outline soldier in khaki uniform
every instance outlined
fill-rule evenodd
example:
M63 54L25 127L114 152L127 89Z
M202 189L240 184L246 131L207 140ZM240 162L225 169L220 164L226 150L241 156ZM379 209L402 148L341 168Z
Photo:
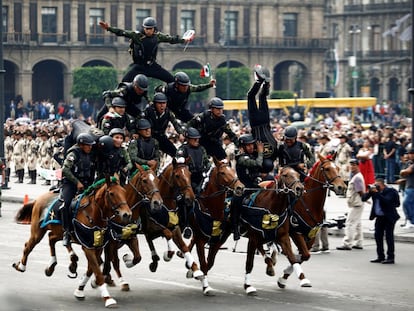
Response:
M340 143L336 149L337 150L336 163L339 168L339 173L342 178L346 184L349 182L350 176L350 172L349 161L351 160L353 149L347 142L347 137L343 134L339 136L340 142Z
M27 155L26 161L30 180L29 184L36 184L37 171L36 168L37 168L38 156L39 147L36 141L33 137L33 133L32 130L26 130L26 157Z
M1 212L2 202L1 198L2 194L2 188L4 184L5 180L5 166L2 160L0 158L0 218L1 216Z
M4 132L4 137L5 135L4 141L5 159L5 163L2 164L5 165L5 170L4 168L5 174L5 178L3 181L2 189L9 189L8 184L10 177L11 167L10 169L10 164L12 160L13 146L13 140L11 136L10 130L5 129Z
M49 140L49 136L47 132L43 130L40 134L41 138L41 141L39 145L39 153L40 167L44 169L51 169L51 160L52 160L51 156L52 146ZM52 181L48 180L47 179L44 185L50 185Z
M23 183L24 176L25 160L25 142L20 131L21 130L16 130L14 134L15 140L13 144L13 150L12 159L15 166L15 171L18 178L19 179L15 182L18 183Z

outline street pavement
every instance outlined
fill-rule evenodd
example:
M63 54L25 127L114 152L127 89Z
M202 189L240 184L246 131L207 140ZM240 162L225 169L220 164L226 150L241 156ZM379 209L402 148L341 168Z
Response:
M2 189L2 200L3 204L7 204L7 202L23 203L25 197L27 194L29 201L33 200L42 193L47 192L50 186L43 185L44 181L40 177L37 181L37 184L28 184L29 180L25 179L23 184L14 183L15 178L12 178L12 180L9 184L10 189ZM327 222L345 215L348 209L345 198L336 196L332 191L327 197L325 205ZM401 206L397 209L401 217L395 227L395 242L405 242L414 243L414 228L410 229L405 229L401 227L405 220L404 214ZM362 219L362 225L365 239L374 239L374 221L369 221L369 215L371 207L371 202L365 203ZM329 235L342 236L344 235L344 229L338 229L337 227L329 228ZM332 249L340 245L330 245L331 250Z

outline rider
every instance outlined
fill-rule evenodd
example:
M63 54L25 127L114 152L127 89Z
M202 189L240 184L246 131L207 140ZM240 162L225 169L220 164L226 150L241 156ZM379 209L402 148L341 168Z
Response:
M186 40L177 36L179 35L173 36L158 31L156 20L152 17L148 17L143 20L141 31L128 31L109 26L109 24L103 21L99 22L100 26L104 29L115 34L115 35L130 38L130 47L129 51L133 60L133 64L131 65L129 70L123 78L122 81L130 82L136 74L144 73L149 77L155 78L163 81L169 83L174 81L174 76L156 62L158 46L159 42L167 42L171 44L186 43L192 39Z
M61 207L62 219L62 226L64 230L63 241L63 246L68 246L70 242L70 233L72 229L71 221L72 217L70 207L71 203L77 192L81 192L92 184L94 179L94 165L91 159L90 153L95 142L94 137L88 133L80 133L77 138L77 143L69 149L64 161L62 171L63 180L62 184L61 197L64 202L62 209Z
M146 119L141 119L137 121L138 134L138 138L131 141L128 148L128 152L130 156L132 163L142 165L147 165L155 172L156 172L160 162L159 142L151 136L151 126L150 122Z
M101 123L100 128L104 133L106 135L108 135L110 131L114 128L119 128L123 129L126 128L132 137L135 133L135 129L136 127L134 118L133 118L125 112L126 104L125 100L120 97L113 97L111 105L114 112L107 112L104 116Z
M233 196L230 208L230 217L233 229L234 240L239 240L240 238L239 226L240 210L243 200L246 196L252 193L253 189L259 188L260 177L260 173L262 169L263 161L264 144L258 141L250 134L240 135L239 142L241 149L241 153L236 156L236 169L237 175L246 188L242 196Z
M189 111L188 104L188 98L192 92L200 92L215 86L217 80L213 79L208 83L196 85L191 84L189 76L185 72L179 71L174 76L174 82L169 83L164 86L158 87L157 90L165 94L168 100L167 105L170 110L174 112L177 118L184 122L187 122L193 118L193 114Z
M99 124L103 116L106 112L111 111L111 102L114 97L121 97L125 100L126 104L126 113L137 119L144 117L144 112L147 106L149 101L147 93L148 87L148 78L143 74L139 74L134 77L133 82L121 82L116 90L107 90L102 93L105 103L100 110L97 115L96 119Z
M209 109L194 116L187 124L188 127L193 127L201 133L200 143L206 150L208 155L215 157L218 161L226 158L226 154L223 148L222 139L223 133L226 133L230 139L234 142L237 147L238 141L236 134L232 131L228 122L227 122L223 113L224 105L223 100L217 97L213 97L209 103Z
M278 160L280 166L289 166L299 172L301 181L303 181L306 176L307 169L311 168L315 162L315 158L308 145L301 142L297 140L297 129L293 126L287 126L284 132L283 141L278 148Z

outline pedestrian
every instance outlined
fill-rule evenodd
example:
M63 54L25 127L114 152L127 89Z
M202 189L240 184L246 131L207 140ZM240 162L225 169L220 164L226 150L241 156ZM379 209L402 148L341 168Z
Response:
M351 158L352 154L352 147L348 144L347 140L347 136L345 134L341 134L339 137L340 142L336 150L337 156L336 154L335 162L339 169L339 174L346 184L348 184L350 177L350 173L349 162Z
M348 185L347 192L347 203L349 210L345 226L345 235L342 246L338 246L337 250L363 249L362 215L364 202L362 200L362 196L365 192L365 184L363 176L359 168L359 164L357 159L352 159L349 161L351 173L351 178Z
M80 133L77 138L77 143L69 149L64 161L62 171L63 180L62 185L61 198L64 203L61 209L62 225L64 231L63 240L63 245L67 247L70 243L71 233L73 229L72 224L72 217L71 204L72 200L78 192L82 192L90 186L94 180L94 165L90 155L92 147L95 143L95 139L90 133Z
M395 180L396 157L396 152L398 147L395 140L395 135L391 132L388 137L388 139L386 143L385 144L383 152L386 166L386 180L388 184L393 184Z
M215 157L218 160L222 160L226 158L226 153L222 145L222 141L223 133L226 133L233 142L238 146L239 142L236 135L232 130L229 123L227 122L223 113L224 105L223 100L217 97L213 97L209 103L209 109L194 116L187 124L188 127L193 127L201 133L200 143L206 150L208 155Z
M310 251L312 254L327 253L325 254L330 253L328 235L328 226L322 224L322 225L316 234L314 242ZM325 221L326 217L326 213L324 209L323 214L323 218Z
M403 204L403 209L407 215L407 222L404 228L409 229L414 228L414 147L408 151L409 159L409 163L407 168L400 171L401 178L405 178L405 188Z
M367 138L363 143L363 147L359 148L358 152L356 156L359 162L359 168L362 175L366 186L367 188L369 184L370 185L375 183L375 174L373 162L372 160L373 156L373 149L371 143Z
M168 108L175 114L178 119L184 122L187 122L195 116L189 111L189 107L188 99L192 92L200 92L208 89L215 86L216 82L216 79L211 79L209 83L202 84L196 85L191 84L190 78L188 76L185 72L179 71L174 76L174 82L168 83L167 85L157 88L157 90L165 94L168 100L167 103Z
M2 193L2 189L5 182L5 166L1 158L0 161L0 217L2 216L1 212L2 204L2 197L1 199Z
M375 230L374 237L375 235L377 257L369 262L375 263L390 264L394 264L395 256L394 233L395 224L400 217L396 209L400 204L399 195L397 190L386 185L383 178L376 178L375 184L370 186L369 191L362 196L362 200L365 201L372 197L372 206L369 219L371 220L375 220ZM384 246L384 232L387 245L387 257L385 257Z
M173 36L158 31L156 20L152 17L148 17L143 20L141 31L129 31L109 26L109 24L103 21L98 22L100 26L107 31L111 32L118 36L123 36L130 39L130 47L129 51L133 59L133 63L122 80L124 82L131 82L136 75L141 73L147 76L161 80L167 83L173 82L174 78L171 73L158 64L156 60L158 47L158 43L165 42L172 44L185 43L192 39L185 40L177 35Z

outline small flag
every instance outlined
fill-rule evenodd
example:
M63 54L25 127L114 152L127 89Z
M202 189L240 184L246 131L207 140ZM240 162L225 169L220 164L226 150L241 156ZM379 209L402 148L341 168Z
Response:
M202 67L200 73L200 77L204 78L205 77L210 77L211 73L210 64L208 63Z

